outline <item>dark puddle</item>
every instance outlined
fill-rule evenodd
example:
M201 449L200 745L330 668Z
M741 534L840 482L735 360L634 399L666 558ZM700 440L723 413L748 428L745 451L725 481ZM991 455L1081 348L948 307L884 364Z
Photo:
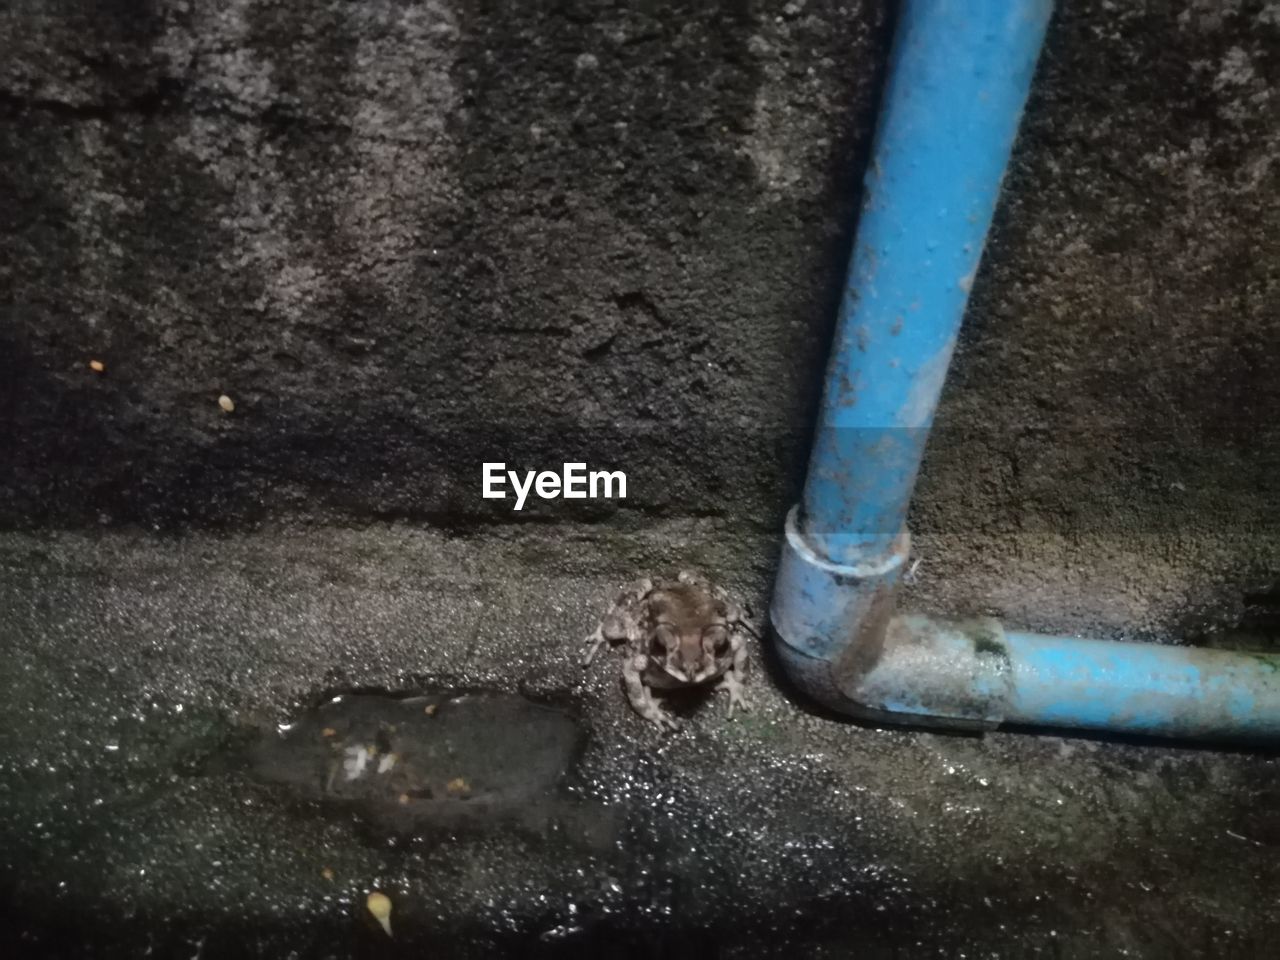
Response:
M360 693L338 695L275 733L263 735L248 747L248 767L254 779L287 789L295 797L337 810L354 812L385 836L428 836L434 833L516 827L536 833L563 832L594 847L612 841L613 818L607 811L570 799L563 788L585 745L585 732L569 712L512 695L492 692L435 692L412 696Z

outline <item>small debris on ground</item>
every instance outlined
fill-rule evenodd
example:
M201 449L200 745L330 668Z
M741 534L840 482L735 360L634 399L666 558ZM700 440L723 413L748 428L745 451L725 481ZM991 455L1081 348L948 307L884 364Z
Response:
M392 936L390 917L392 905L390 899L384 894L378 891L374 891L367 896L366 903L366 908L379 924L389 937Z
M97 359L91 359L88 364L90 369L94 372L99 373L103 373L105 370L105 364L101 361Z
M229 414L234 412L235 408L235 402L227 395L224 394L219 396L217 403L223 412Z
M365 747L357 745L348 747L344 751L343 768L347 782L357 779L364 773L370 759L368 751Z
M448 782L446 789L449 794L457 796L463 796L469 794L471 790L470 786L464 778L458 777Z

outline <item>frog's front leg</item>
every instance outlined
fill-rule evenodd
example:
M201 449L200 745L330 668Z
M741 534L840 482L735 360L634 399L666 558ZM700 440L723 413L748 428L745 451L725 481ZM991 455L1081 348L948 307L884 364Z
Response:
M729 696L728 715L732 717L735 707L744 712L750 708L745 696L745 674L747 662L747 649L742 635L736 633L731 636L731 650L733 654L733 660L722 677L719 686L727 690Z
M641 717L654 723L661 729L676 730L680 724L657 703L648 687L643 682L643 671L647 664L647 659L643 654L626 657L623 667L623 680L629 702L633 708Z

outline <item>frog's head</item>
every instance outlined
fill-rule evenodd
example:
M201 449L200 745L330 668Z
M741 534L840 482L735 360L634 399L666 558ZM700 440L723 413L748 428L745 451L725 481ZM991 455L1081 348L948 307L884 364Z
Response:
M720 661L728 654L730 642L725 604L703 591L684 584L656 591L649 602L654 624L651 636L651 656L669 676L683 683L699 683L715 675Z

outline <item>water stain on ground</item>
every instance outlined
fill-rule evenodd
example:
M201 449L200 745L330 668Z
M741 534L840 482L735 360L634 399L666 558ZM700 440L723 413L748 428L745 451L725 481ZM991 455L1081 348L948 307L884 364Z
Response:
M612 817L568 798L562 786L585 746L585 731L568 712L506 693L474 692L431 692L413 696L360 693L339 695L274 732L265 733L248 747L248 771L258 781L287 789L296 798L356 814L382 834L392 836L430 836L434 833L515 828L540 834L562 831L590 845L609 840Z

